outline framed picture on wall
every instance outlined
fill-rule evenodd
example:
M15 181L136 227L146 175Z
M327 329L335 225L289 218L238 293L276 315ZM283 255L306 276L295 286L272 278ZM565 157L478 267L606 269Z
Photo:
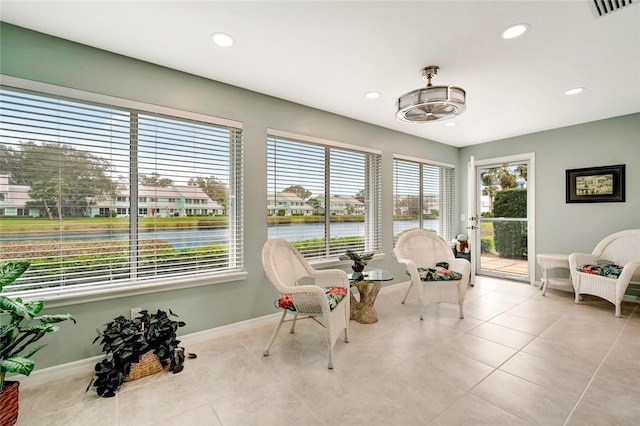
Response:
M625 164L617 165L566 170L566 203L584 203L607 202L625 202Z

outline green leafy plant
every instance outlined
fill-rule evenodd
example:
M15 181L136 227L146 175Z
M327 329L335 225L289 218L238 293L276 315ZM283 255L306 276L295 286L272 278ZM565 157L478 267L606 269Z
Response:
M45 304L41 301L23 301L20 297L13 299L0 294L0 340L0 392L4 386L6 373L16 373L29 376L34 369L35 363L30 357L47 345L29 347L48 333L58 332L59 328L55 323L71 320L76 324L76 320L69 314L39 315ZM5 286L11 284L23 274L30 266L29 262L9 262L0 267L0 293Z
M160 309L153 315L146 310L142 310L136 318L128 319L123 316L119 316L107 324L102 332L98 329L98 336L93 340L94 345L99 339L106 358L95 365L95 373L87 388L87 392L93 384L96 388L97 394L102 397L113 397L125 380L131 369L132 364L139 361L140 356L151 350L163 361L168 361L170 370L175 374L181 372L184 366L184 349L178 346L180 342L177 338L177 328L185 326L184 322L175 320L170 317L179 317L170 310L168 314Z
M354 263L359 263L365 265L373 258L374 254L373 252L366 252L358 253L349 249L345 253L345 254L339 257L341 260L345 260L350 259L354 261Z

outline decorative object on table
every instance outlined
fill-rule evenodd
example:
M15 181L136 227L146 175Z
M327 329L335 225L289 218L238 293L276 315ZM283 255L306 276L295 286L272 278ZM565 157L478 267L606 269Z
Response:
M423 229L415 229L404 233L398 238L394 251L398 262L405 264L408 272L411 277L411 283L402 302L404 303L412 287L417 285L419 301L421 306L420 320L424 319L424 308L427 304L440 302L457 303L459 307L460 320L464 318L463 311L463 304L470 276L470 263L464 259L455 258L449 245L437 234ZM439 264L443 266L445 262L449 265L447 269L462 274L461 279L453 280L423 281L418 268L431 269L437 269Z
M585 203L608 202L625 202L625 164L616 165L566 170L566 203Z
M467 234L458 234L455 240L454 252L455 258L464 258L470 262L471 260L470 246L468 240Z
M105 354L105 359L96 364L94 374L86 390L95 385L97 394L102 397L114 397L115 393L125 381L133 380L162 371L162 363L169 364L169 370L175 374L182 371L185 357L184 348L178 346L180 342L177 338L177 328L185 326L184 322L175 320L170 317L179 317L169 309L169 314L159 309L155 314L151 314L146 310L142 310L136 318L130 319L120 316L105 325L104 331L98 331L98 336L94 339L94 343L101 339L100 343Z
M575 294L575 303L580 303L582 295L587 294L597 296L610 302L615 305L615 317L621 317L621 309L622 301L629 286L636 289L640 288L640 229L632 229L611 234L598 243L590 254L582 253L571 253L568 258ZM602 266L609 263L608 267Z
M0 327L0 426L16 424L18 415L19 382L5 380L6 373L16 373L29 376L34 369L35 363L30 357L47 345L42 345L27 349L31 345L49 333L57 332L60 328L53 324L69 320L76 322L70 314L38 315L44 307L43 301L24 301L20 298L12 299L0 294L0 314L7 317L8 321ZM30 266L30 262L9 262L0 267L0 293L5 286L11 284L23 274Z
M347 275L343 270L334 269L316 270L290 242L281 238L269 238L264 245L262 252L262 262L266 276L280 294L280 298L276 302L276 307L282 309L282 315L272 334L268 344L263 353L264 357L269 356L271 347L288 313L293 313L293 318L290 333L294 335L296 322L300 316L312 318L324 327L324 336L323 340L328 346L328 368L333 369L333 347L344 330L344 341L349 343L349 331L350 287ZM312 284L303 284L303 279L314 280Z
M362 272L368 263L368 261L372 259L374 254L373 252L366 252L358 253L349 249L347 249L344 255L339 256L339 260L346 260L350 259L354 262L351 266L354 272Z

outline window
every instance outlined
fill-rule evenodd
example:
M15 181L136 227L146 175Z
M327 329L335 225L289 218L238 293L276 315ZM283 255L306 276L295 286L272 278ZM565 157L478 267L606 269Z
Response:
M0 227L0 252L3 260L23 259L31 262L31 268L10 290L39 295L90 292L102 286L115 289L140 284L157 284L161 279L173 277L169 284L184 282L207 274L242 271L242 157L241 130L238 123L152 106L115 99L99 97L113 105L100 104L6 87L0 89L0 151L9 161L0 162L0 180L7 178L10 197L19 207L31 212L33 227L20 220L20 225L8 223ZM163 201L183 194L224 201L224 217L214 221L207 218L206 228L198 221L184 220L184 207ZM3 233L19 236L14 242L1 238ZM143 204L154 199L154 206ZM79 97L95 95L79 93ZM169 206L176 213L169 215Z
M394 160L393 173L394 196L393 200L394 218L394 241L401 232L408 229L417 228L433 230L447 241L454 239L456 235L455 205L455 167L450 165L435 165L423 160L395 156Z
M267 198L268 224L268 236L285 238L293 243L307 258L318 259L334 258L345 253L346 249L379 252L381 241L381 186L380 153L363 148L271 130L267 139Z

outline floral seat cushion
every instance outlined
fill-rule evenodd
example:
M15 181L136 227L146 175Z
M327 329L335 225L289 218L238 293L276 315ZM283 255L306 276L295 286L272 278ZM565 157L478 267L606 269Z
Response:
M326 289L325 293L331 310L333 310L346 295L346 289L342 287L331 287ZM297 310L290 295L284 294L278 299L274 302L274 306L280 309L287 309L291 311L295 311Z
M439 281L458 280L462 280L462 273L456 272L449 269L449 264L446 262L437 262L435 268L423 268L419 267L417 268L422 281ZM409 271L406 271L407 275L410 275Z
M457 272L440 266L436 266L436 268L417 268L420 275L420 279L423 281L439 281L458 280L462 280L462 273Z
M577 271L590 274L603 276L615 279L619 277L624 267L614 264L598 264L594 265L590 264L587 264L576 267Z

